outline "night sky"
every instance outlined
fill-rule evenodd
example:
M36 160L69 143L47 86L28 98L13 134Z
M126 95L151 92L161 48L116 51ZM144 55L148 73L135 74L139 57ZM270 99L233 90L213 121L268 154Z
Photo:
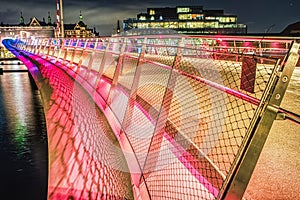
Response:
M77 23L79 19L80 10L84 18L84 21L90 28L95 27L98 32L102 35L110 35L117 26L117 20L121 21L127 18L134 18L138 13L145 12L148 7L171 7L189 5L195 5L204 6L204 9L223 9L226 14L233 14L238 16L238 22L248 25L248 33L263 33L267 31L271 33L281 32L288 24L294 23L300 21L300 0L250 0L246 1L236 0L154 0L151 1L147 0L84 0L80 1L76 0L63 0L64 10L64 15L65 23ZM20 12L22 12L27 24L32 17L36 17L40 20L47 19L49 10L53 22L55 19L56 0L1 0L0 13L0 22L14 24L19 23Z

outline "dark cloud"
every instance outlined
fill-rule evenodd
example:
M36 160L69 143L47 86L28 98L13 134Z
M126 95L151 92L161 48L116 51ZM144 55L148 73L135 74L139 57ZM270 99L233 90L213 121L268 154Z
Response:
M238 22L248 24L248 32L263 32L275 23L270 32L278 32L283 30L288 24L300 21L300 17L299 12L300 8L300 4L299 0L252 0L242 2L239 0L183 0L110 0L63 0L64 10L64 18L66 23L76 23L79 19L80 10L84 17L84 21L91 27L95 26L100 33L105 34L110 34L116 26L118 20L122 20L127 18L134 17L141 12L146 12L147 7L172 7L182 5L202 5L206 9L223 9L225 13L238 15ZM49 10L53 20L55 20L56 6L56 0L1 0L0 15L0 22L7 23L19 23L20 11L27 22L31 17L36 17L40 19L47 17Z

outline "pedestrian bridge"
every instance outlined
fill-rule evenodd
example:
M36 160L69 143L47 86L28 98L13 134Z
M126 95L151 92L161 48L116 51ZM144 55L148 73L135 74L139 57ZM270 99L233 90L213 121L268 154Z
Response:
M158 36L116 37L85 39L63 39L4 40L3 44L27 66L41 93L44 105L47 127L49 154L48 199L243 199L254 199L248 185L275 120L285 120L285 123L300 124L299 115L295 110L282 108L281 104L295 68L298 64L299 44L294 38L267 38L220 36L198 36L160 35ZM263 181L268 185L268 180Z

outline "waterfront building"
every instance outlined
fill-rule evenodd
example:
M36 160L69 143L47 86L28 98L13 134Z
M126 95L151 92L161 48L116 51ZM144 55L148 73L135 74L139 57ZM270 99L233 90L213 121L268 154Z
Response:
M79 21L79 22L75 24L64 24L64 34L66 38L75 38L73 37L80 38L88 38L97 36L95 29L89 28L88 27L83 21L83 17L81 13L80 12Z
M44 17L41 21L35 17L31 18L29 22L26 23L22 14L22 12L20 16L19 23L17 24L8 24L0 23L0 46L2 46L2 40L6 38L13 38L26 39L30 38L32 39L37 38L41 39L42 38L52 38L56 37L56 23L53 23L50 16L50 12L48 12L48 17L46 21ZM88 26L83 22L83 18L80 12L79 22L75 24L64 24L64 29L65 37L87 38L92 37L99 36L95 29L88 28Z
M207 10L203 9L203 6L178 6L176 7L154 8L147 8L147 13L141 13L137 15L137 18L129 18L123 21L123 27L124 33L137 34L141 33L140 29L141 30L150 29L153 30L157 29L159 34L162 29L170 29L182 34L247 34L247 25L238 23L237 15L228 14L224 14L224 10Z
M54 37L55 24L53 24L51 20L50 13L48 13L48 17L47 22L43 17L43 20L39 20L35 17L31 18L29 22L30 23L25 23L23 15L21 14L19 24L7 24L1 23L0 26L0 34L1 46L2 44L2 40L5 38L17 38L21 39L32 38L47 38Z

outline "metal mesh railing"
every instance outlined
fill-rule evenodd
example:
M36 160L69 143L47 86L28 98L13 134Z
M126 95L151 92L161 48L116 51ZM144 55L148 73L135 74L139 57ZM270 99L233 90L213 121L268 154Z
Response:
M37 66L26 63L29 68L35 72L34 77L39 85L44 100L47 128L49 155L48 198L49 199L133 199L133 194L129 172L125 158L118 143L115 143L116 138L103 113L94 105L93 100L84 90L81 86L77 83L62 70L38 57L27 55L31 61L40 62L45 64L39 66L39 74L36 70ZM122 170L112 166L121 166ZM43 79L39 79L42 75ZM127 170L122 169L127 168Z
M108 120L120 144L129 167L123 170L130 173L136 196L155 199L213 199L220 198L227 194L231 179L239 166L239 162L255 128L259 122L261 114L277 82L275 80L287 63L278 61L285 59L283 54L273 57L263 55L264 50L259 41L251 42L261 48L255 50L261 54L249 54L249 45L243 48L241 44L235 41L235 46L228 48L221 46L221 42L217 45L211 45L218 43L218 38L212 43L210 38L171 36L161 38L150 37L119 37L88 41L66 41L59 51L61 62L65 65L56 64L65 70L86 89L98 104ZM277 47L283 49L285 55L289 51L285 48L292 46L292 41L284 41ZM50 59L56 59L56 54L50 50ZM83 131L95 134L93 129ZM32 45L28 45L28 50L32 52ZM103 150L100 144L95 148ZM87 146L96 146L88 142ZM118 180L117 185L121 184L122 180ZM268 47L268 53L273 49ZM112 188L114 184L106 187ZM93 142L99 140L95 138Z

